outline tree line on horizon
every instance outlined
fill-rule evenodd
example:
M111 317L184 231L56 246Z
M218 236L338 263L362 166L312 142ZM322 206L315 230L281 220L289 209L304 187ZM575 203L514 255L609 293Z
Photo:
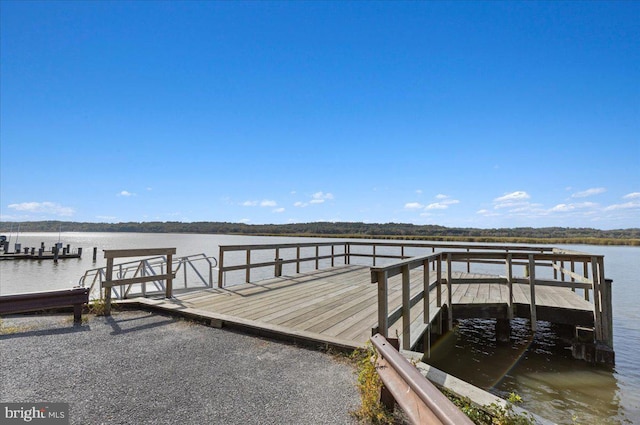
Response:
M504 241L529 243L538 241L555 243L553 242L640 245L640 228L604 230L589 228L546 227L540 228L527 227L509 228L467 228L447 227L436 225L417 225L406 223L322 222L279 224L253 224L222 222L131 222L107 223L49 221L33 221L29 222L0 222L0 233L16 232L19 224L21 232L124 232L159 233L228 234L283 236L305 236L408 239L445 240L480 242Z

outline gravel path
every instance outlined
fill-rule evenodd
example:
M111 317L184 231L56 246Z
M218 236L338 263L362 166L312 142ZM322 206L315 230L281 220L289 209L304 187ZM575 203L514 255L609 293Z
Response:
M90 316L85 324L73 328L70 316L28 316L3 318L3 328L17 326L18 332L0 336L0 402L65 402L70 404L71 424L354 424L358 422L349 414L359 406L355 372L351 365L324 353L193 323L174 317L138 311L119 311L109 318Z

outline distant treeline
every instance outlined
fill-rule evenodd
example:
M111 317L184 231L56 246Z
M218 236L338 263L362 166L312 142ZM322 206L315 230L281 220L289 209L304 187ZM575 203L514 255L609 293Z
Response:
M273 236L304 236L354 238L399 239L410 239L435 241L488 242L567 244L630 245L640 246L640 228L605 230L589 228L570 228L556 227L534 228L530 227L482 229L474 228L452 228L434 225L418 225L402 223L386 223L382 224L355 222L321 222L286 224L251 224L220 222L142 222L104 223L46 221L20 222L20 232L99 232L181 233L214 234L264 235ZM0 222L0 233L7 235L11 230L16 233L18 222Z

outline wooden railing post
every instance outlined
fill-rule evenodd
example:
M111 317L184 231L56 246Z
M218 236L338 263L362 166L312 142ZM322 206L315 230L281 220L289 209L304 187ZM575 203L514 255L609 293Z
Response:
M332 244L331 247L331 267L334 267L335 255L335 245Z
M274 263L275 261L274 268L274 276L279 278L282 274L282 260L280 257L279 252L279 248L275 248L275 256Z
M316 245L315 250L315 269L318 270L319 268L319 247L320 246Z
M467 259L467 273L470 273L470 258L468 254ZM467 247L466 252L469 254L470 253L470 249L468 248Z
M168 276L166 280L166 298L172 298L173 274L172 265L172 261L173 257L172 254L167 254L167 274ZM185 269L186 271L186 266Z
M436 277L437 281L436 290L436 306L441 308L442 304L442 254L437 257L435 268L436 266Z
M219 288L223 288L224 268L224 251L222 247L220 247L219 250L219 260L218 281L218 286Z
M410 270L409 265L404 265L402 268L402 306L403 342L402 340L403 349L407 350L411 350L411 337L410 333L411 323L410 312L411 308L410 283Z
M105 316L110 316L111 310L111 295L112 287L107 287L103 289L105 290L104 297L104 303L105 301L104 312ZM113 275L113 264L114 260L110 257L111 258L107 258L106 271L106 281L112 281Z
M588 268L588 262L585 260L583 263L583 275L585 279L587 279L589 275ZM589 290L590 289L586 288L585 287L584 292L584 297L586 301L590 301ZM592 287L592 291L594 290Z
M297 246L296 249L296 273L300 273L300 266L301 250L300 246Z
M604 276L600 276L598 268L598 261L597 257L591 257L592 271L593 293L594 307L595 329L595 337L597 341L603 341L602 322L601 299L600 289L601 277L604 282Z
M603 326L605 334L603 339L610 348L613 348L613 328L612 305L612 279L605 279L604 283L602 287L602 300L605 310L603 316L606 322L606 326Z
M506 269L508 289L509 294L508 305L508 319L513 319L514 315L513 300L513 271L512 254L508 253L506 259Z
M448 323L448 330L453 330L453 319L452 296L452 255L449 251L447 254L447 296L448 302L447 300Z
M528 264L529 270L530 300L530 314L531 329L534 333L537 328L536 324L537 318L535 300L535 259L533 254L528 254L529 262Z
M388 285L387 278L387 273L383 271L377 272L378 294L378 333L385 337L388 337L388 309L387 286Z
M376 265L376 245L374 244L372 245L373 251L372 249L373 257L373 267L377 266Z
M246 283L249 283L250 281L250 276L251 266L250 268L251 260L251 249L249 248L247 249L246 250L246 268L245 275L246 273L245 279Z
M429 259L426 259L423 263L423 289L424 293L423 300L423 313L424 311L423 319L423 323L428 324L430 323L430 286L429 263Z

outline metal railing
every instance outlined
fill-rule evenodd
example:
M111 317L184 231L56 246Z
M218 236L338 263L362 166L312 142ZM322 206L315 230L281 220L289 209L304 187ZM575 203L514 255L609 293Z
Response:
M171 270L175 274L174 283L174 289L181 286L184 288L213 287L218 264L216 258L202 253L174 258L173 257ZM167 268L167 259L165 255L114 264L112 268L112 274L117 280L133 278L165 275ZM114 299L122 299L132 296L144 296L166 293L165 279L158 278L150 281L136 284L117 285L112 287L112 295ZM79 280L79 285L84 287L89 286L90 299L97 299L103 297L100 290L107 279L107 266L88 270Z
M370 339L378 354L376 369L384 385L381 397L383 402L388 393L404 412L412 423L417 425L426 424L469 425L474 423L428 380L382 335L377 334Z

